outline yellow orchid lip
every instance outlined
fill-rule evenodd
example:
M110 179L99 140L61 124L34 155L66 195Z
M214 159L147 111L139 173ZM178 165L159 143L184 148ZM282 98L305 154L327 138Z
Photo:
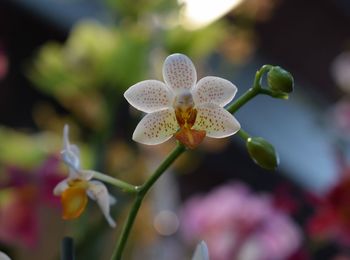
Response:
M61 194L61 200L63 208L63 212L62 217L64 220L68 220L78 218L82 213L86 207L88 200L86 192L88 185L87 181L76 179L77 180L72 180L68 182L69 187Z
M87 200L86 192L84 189L78 188L68 188L62 193L61 200L63 207L63 212L62 217L64 220L68 220L77 218L81 215L85 208L87 204L88 198Z

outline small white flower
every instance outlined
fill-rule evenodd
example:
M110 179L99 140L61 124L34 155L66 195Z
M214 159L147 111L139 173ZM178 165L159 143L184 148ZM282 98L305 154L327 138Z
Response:
M61 153L62 159L69 169L69 174L67 178L59 183L58 183L53 192L57 196L61 196L61 199L63 207L63 219L73 219L79 217L87 205L88 197L96 201L108 222L113 228L117 225L110 215L110 205L114 203L115 199L109 195L107 188L102 182L91 180L93 177L93 172L88 170L84 170L80 168L80 155L79 148L75 145L70 144L68 134L69 136L69 129L68 125L65 125L63 135L64 144Z
M222 138L235 134L240 128L239 122L227 111L223 107L231 101L237 92L237 88L229 81L222 78L210 76L203 78L197 82L197 77L195 68L191 60L186 56L182 54L172 54L166 58L163 67L163 76L165 83L155 80L148 80L140 82L132 86L125 92L124 96L130 104L139 110L148 113L140 122L133 133L133 140L144 144L153 145L159 144L165 142L173 136L189 148L195 148L206 136L214 138Z
M197 246L193 257L192 260L209 260L209 253L208 248L205 242L203 241L201 241Z

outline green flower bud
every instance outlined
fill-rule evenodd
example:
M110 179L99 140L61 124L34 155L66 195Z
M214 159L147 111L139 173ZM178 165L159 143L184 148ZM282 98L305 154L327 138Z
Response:
M267 75L267 78L268 84L271 90L279 92L290 93L293 91L294 84L294 80L292 76L289 72L278 66L274 66L270 70Z
M247 139L246 143L247 149L249 153L250 156L256 164L265 169L270 170L275 170L277 167L279 163L279 157L273 146L264 139L260 137L251 137Z

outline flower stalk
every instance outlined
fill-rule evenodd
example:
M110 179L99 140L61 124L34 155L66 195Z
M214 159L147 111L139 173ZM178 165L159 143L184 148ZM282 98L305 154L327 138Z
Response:
M164 160L144 184L140 186L125 185L126 189L135 192L136 190L136 197L133 203L129 214L123 228L115 249L111 258L111 260L121 260L126 243L138 212L141 206L143 200L145 196L154 184L159 178L166 170L187 148L182 144L178 143L173 150ZM263 94L268 95L272 97L276 97L274 92L268 89L263 89L261 85L262 76L273 67L270 65L264 65L256 73L253 85L250 89L234 102L230 105L226 107L226 110L232 114L233 114L249 101L259 94ZM241 128L238 132L238 134L242 139L246 140L251 136ZM108 182L112 184L115 181L109 180ZM120 187L120 183L118 182L118 187Z
M143 185L138 187L137 194L128 217L118 241L117 246L111 258L113 260L121 260L123 252L132 227L133 225L139 209L145 196L150 189L159 178L167 169L186 149L183 145L178 143L176 146L154 172L150 177Z
M93 178L97 179L106 183L108 183L121 189L122 191L130 193L137 193L138 191L138 186L135 186L123 181L105 174L96 171L90 170L88 171L93 174Z

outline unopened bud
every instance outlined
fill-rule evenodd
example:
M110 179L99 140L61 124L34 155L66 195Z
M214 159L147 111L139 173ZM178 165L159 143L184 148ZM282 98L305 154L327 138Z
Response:
M268 84L271 90L279 92L290 93L293 91L294 85L294 81L293 76L289 72L278 66L274 66L270 70L267 75L267 78Z
M248 152L250 156L256 164L265 169L270 170L275 170L277 167L279 163L279 157L273 146L268 142L264 139L260 137L250 137L249 139L248 137L246 144Z

